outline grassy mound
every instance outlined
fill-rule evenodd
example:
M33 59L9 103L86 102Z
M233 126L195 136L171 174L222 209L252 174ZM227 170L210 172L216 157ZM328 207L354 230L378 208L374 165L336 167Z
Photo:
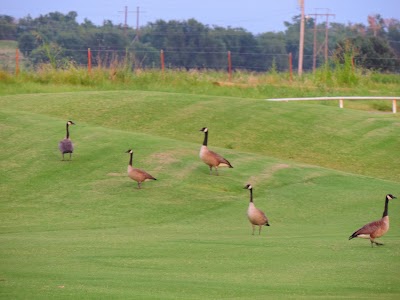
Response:
M390 202L391 230L381 239L385 246L373 249L366 240L347 240L348 236L360 226L381 216L386 192L400 196L398 146L399 118L392 114L342 110L335 107L290 103L270 103L262 100L166 93L116 91L4 96L0 97L1 143L0 258L0 297L18 299L74 298L89 299L109 298L164 299L278 298L342 297L349 298L374 297L399 298L400 290L398 277L400 236L398 216L400 209L397 199ZM220 176L209 176L207 167L197 157L203 136L199 129L204 126L210 127L209 146L230 160L234 169L220 169ZM272 226L263 228L261 236L251 236L251 227L246 217L249 194L243 187L248 181L254 185L255 204L268 215ZM129 147L135 150L134 164L155 176L159 180L144 183L141 191L126 175ZM76 149L72 161L62 161L56 145L64 135L65 123L69 118L78 124L70 129Z

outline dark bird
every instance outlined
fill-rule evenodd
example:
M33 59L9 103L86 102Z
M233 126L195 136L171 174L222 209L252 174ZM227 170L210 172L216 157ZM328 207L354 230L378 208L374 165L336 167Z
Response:
M377 246L384 245L375 241L375 239L380 237L384 235L389 229L389 225L388 206L389 200L395 199L396 197L390 194L386 195L384 211L381 219L371 222L365 225L353 233L349 238L349 240L357 237L369 239L371 243L371 248L375 243Z
M71 160L71 156L73 152L74 148L73 144L69 137L69 127L70 125L74 125L76 124L72 121L68 121L66 124L66 137L62 140L59 143L59 149L62 154L62 160L64 160L64 154L69 153L70 157L70 161Z
M262 227L263 226L270 226L268 219L264 212L259 209L255 207L253 200L253 188L251 184L247 184L244 188L244 189L248 189L250 192L250 199L248 208L247 213L248 218L252 226L253 231L251 232L254 236L255 226L259 226L259 235L260 235Z
M133 150L129 149L129 150L125 152L130 154L130 158L128 167L127 169L128 175L131 179L135 180L138 184L138 188L140 189L141 187L141 183L145 181L146 180L157 180L153 176L146 172L140 169L136 168L135 169L132 165L133 159Z
M224 158L218 154L208 149L207 142L208 144L208 129L207 127L203 127L200 131L204 132L204 139L203 144L201 147L199 155L202 161L209 166L210 170L210 174L212 173L212 169L214 166L216 173L217 176L218 174L218 167L221 166L228 166L229 168L233 168L229 161Z

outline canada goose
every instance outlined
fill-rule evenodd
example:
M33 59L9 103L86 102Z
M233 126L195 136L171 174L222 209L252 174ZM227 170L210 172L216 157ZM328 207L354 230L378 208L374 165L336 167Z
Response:
M130 148L129 150L125 152L130 154L130 158L128 168L127 167L128 176L132 179L136 181L137 181L139 190L141 187L141 183L145 181L146 180L157 180L153 176L142 170L137 168L133 168L132 164L133 160L133 152Z
M349 238L349 240L357 237L361 238L365 238L369 239L371 243L372 248L374 243L378 246L383 244L375 241L375 239L380 237L384 235L389 229L389 225L388 206L389 200L397 198L391 194L386 195L384 211L381 219L371 222L365 225L353 233Z
M250 192L250 199L249 206L247 211L247 215L249 220L252 225L253 230L252 233L254 236L255 226L259 226L259 236L263 225L268 226L270 226L268 219L264 212L259 209L255 207L253 200L253 191L252 193L253 188L251 184L247 184L244 188L244 189L248 189Z
M64 155L65 153L69 153L70 155L70 159L71 161L71 156L73 152L74 148L73 144L69 137L69 127L70 125L74 125L76 124L72 121L68 121L66 124L66 137L62 140L59 143L59 150L61 151L62 155L62 160L64 160Z
M212 172L212 167L214 167L216 171L216 175L218 175L218 167L221 166L228 166L229 168L233 168L229 161L224 158L218 154L208 149L207 145L208 141L208 129L207 127L203 127L200 131L204 132L204 139L203 144L201 147L199 155L203 162L209 166L210 170L210 175Z

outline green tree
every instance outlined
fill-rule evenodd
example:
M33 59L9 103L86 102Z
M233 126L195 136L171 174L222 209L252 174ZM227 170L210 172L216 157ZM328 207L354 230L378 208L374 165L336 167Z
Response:
M35 62L46 61L46 56L56 57L71 60L81 64L87 64L87 48L91 48L95 62L108 65L113 61L127 61L127 50L131 51L129 59L134 61L134 65L142 68L158 66L159 62L159 50L164 49L166 65L176 68L204 68L223 69L227 67L227 51L231 52L233 67L237 69L243 69L255 71L265 71L273 66L277 70L285 70L288 66L288 53L292 53L294 66L298 64L300 16L294 16L290 22L284 22L286 29L282 32L266 32L256 36L242 28L237 28L205 25L193 19L182 21L172 20L167 22L161 19L141 27L139 37L133 29L114 24L109 20L105 20L101 26L96 26L86 18L81 25L76 21L77 13L72 11L65 14L53 12L34 18L28 16L19 20L16 25L13 19L7 16L0 17L0 35L15 34L7 29L12 24L21 51ZM360 53L355 62L362 66L387 71L398 71L400 47L400 26L398 20L385 20L379 15L368 17L368 26L361 24L349 24L329 23L329 55L332 56L333 50L340 53L345 41L350 41ZM308 17L305 22L305 36L303 66L305 70L311 70L313 63L313 51L314 19ZM317 23L317 50L320 50L317 61L317 66L324 62L323 47L325 36L325 23Z
M221 57L221 52L225 51L224 46L219 36L217 36L213 30L193 19L185 21L171 21L167 22L159 20L146 26L143 31L141 41L152 46L153 48L165 51L166 60L166 64L174 67L183 68L219 68L226 64L226 60L222 64Z
M58 67L63 66L64 62L66 61L64 56L63 55L63 49L58 46L57 44L53 43L43 43L42 45L36 48L31 52L30 57L31 60L35 65L43 63L50 63L50 64L53 68L57 68Z
M39 46L35 37L32 32L28 31L30 32L25 32L20 35L18 39L18 47L21 52L26 56L30 56L29 55L35 48Z
M159 68L160 66L160 50L156 49L149 44L148 43L144 44L139 41L134 41L129 49L130 49L130 51L133 55L133 67L136 68Z
M17 38L16 32L17 33L16 27L16 23L14 18L10 16L6 15L0 15L0 40L14 40L18 39Z
M385 22L387 26L387 36L389 44L391 47L395 52L398 59L400 59L400 21L395 19L389 19L385 21Z
M266 33L260 34L257 38L260 49L261 61L259 66L265 66L266 70L275 65L276 70L282 71L288 69L288 55L286 51L286 45L285 36L283 32L276 33L272 32L268 32Z
M286 27L285 33L286 47L287 53L292 53L293 61L293 65L296 66L298 65L299 44L300 28L300 24L301 16L299 15L292 18L293 23L287 22L283 22ZM313 53L313 36L314 20L309 18L305 19L305 30L303 60L303 69L307 70L311 70L313 65L312 61Z
M364 37L360 37L352 38L348 39L339 43L336 52L337 57L345 57L346 48L348 48L348 43L357 53L354 59L357 66L369 69L383 71L398 71L399 65L399 60L396 56L395 52L390 46L387 40L383 38L373 36Z
M255 71L260 71L265 70L265 65L262 64L260 58L260 50L258 46L258 43L254 35L248 32L242 28L231 28L215 27L215 36L220 39L224 43L224 47L227 51L231 51L232 62L233 68L238 69L247 69ZM225 58L224 61L226 61L226 54L224 53Z

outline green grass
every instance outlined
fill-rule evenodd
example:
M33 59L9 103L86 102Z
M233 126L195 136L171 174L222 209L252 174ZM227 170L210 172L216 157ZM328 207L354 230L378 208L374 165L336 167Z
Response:
M184 299L347 298L373 298L398 299L400 295L398 271L400 266L400 205L397 198L390 203L391 229L382 240L386 246L372 249L366 240L347 240L348 236L360 226L381 216L386 192L400 197L399 159L398 155L399 117L392 114L362 111L313 104L291 103L273 103L254 99L156 92L110 91L11 95L0 97L1 150L0 251L0 299ZM219 177L208 175L208 168L197 158L203 135L199 130L203 125L210 128L209 145L231 161L234 169L221 169ZM268 214L272 226L263 228L262 236L253 236L246 215L249 194L243 187L248 181L254 185L255 204ZM128 156L125 151L131 147L135 150L134 163L154 175L159 180L144 183L141 191L126 175ZM78 124L70 129L76 149L72 162L62 162L56 145L64 135L65 123L69 118Z
M70 119L89 124L128 131L133 130L142 133L196 143L202 141L197 131L204 126L210 127L210 137L213 141L213 145L238 151L251 152L287 160L291 160L364 175L380 177L384 179L400 181L400 173L392 171L400 168L400 160L396 154L398 149L398 138L400 134L399 115L390 113L357 111L305 103L275 103L253 99L241 98L204 96L176 93L117 91L107 92L88 92L6 96L2 97L2 104L9 109L18 111L23 110L38 114L52 116L64 120Z

